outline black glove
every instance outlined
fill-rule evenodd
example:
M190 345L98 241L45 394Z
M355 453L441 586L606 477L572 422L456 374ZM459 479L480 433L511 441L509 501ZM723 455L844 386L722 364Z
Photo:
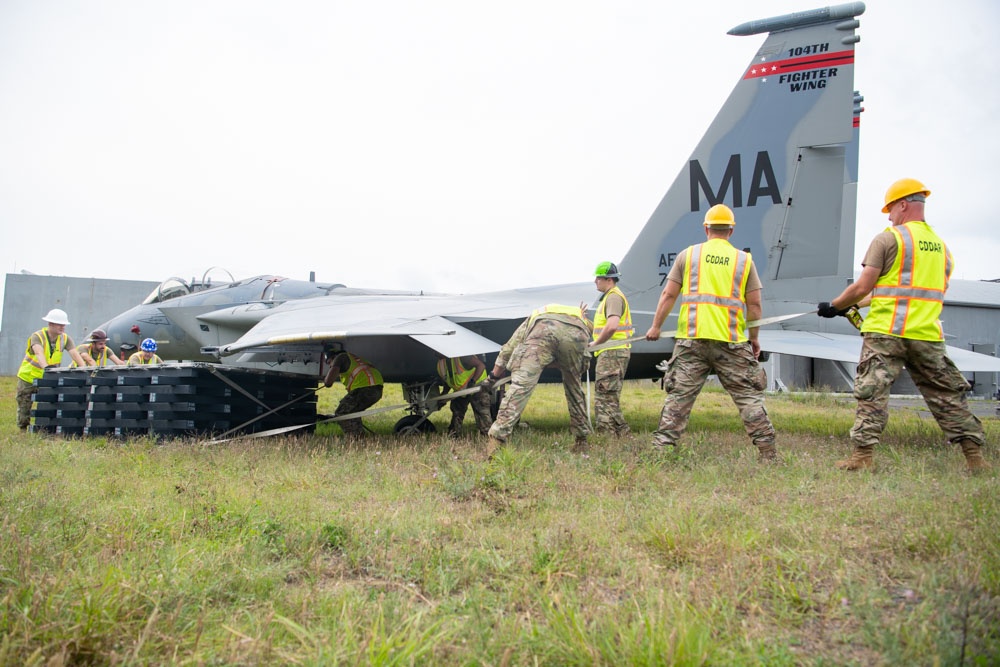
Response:
M842 315L847 311L845 310L838 309L832 306L831 302L822 302L818 304L817 313L820 317L829 318L833 318L837 316Z

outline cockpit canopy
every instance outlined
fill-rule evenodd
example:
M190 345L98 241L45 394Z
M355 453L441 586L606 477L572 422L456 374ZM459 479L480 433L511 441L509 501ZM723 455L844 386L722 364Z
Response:
M170 299L189 294L193 291L188 283L181 278L171 277L161 283L143 300L142 305L148 305L163 302Z
M213 287L211 272L221 272L228 276L228 280L214 286L236 283L235 279L229 271L221 267L213 266L206 270L200 281L195 278L188 282L178 277L173 276L165 280L159 285L143 300L142 305L148 305L158 303Z

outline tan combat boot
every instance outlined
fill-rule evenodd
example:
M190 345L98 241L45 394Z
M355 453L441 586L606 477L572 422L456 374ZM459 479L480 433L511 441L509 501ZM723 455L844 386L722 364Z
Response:
M970 472L975 472L988 470L992 467L983 457L981 451L981 447L971 439L964 439L958 442L966 459L967 469Z
M776 448L773 442L757 444L759 455L759 460L763 462L774 462L778 460Z
M864 447L856 446L850 457L845 460L837 461L835 465L839 469L848 471L852 471L866 469L873 469L874 465L872 451L872 447Z
M576 436L574 444L571 449L571 453L586 453L589 447L588 445L588 441L586 436Z

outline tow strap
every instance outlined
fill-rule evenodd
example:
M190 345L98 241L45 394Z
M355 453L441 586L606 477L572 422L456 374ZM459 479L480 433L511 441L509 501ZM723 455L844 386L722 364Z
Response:
M284 434L319 424L360 418L393 411L411 408L413 404L407 403L340 415L302 424L256 432L257 433L239 435L232 438L226 438L225 436L245 427L262 417L258 417L224 433L219 437L208 441L203 444L219 444L237 439L249 439ZM481 391L481 385L476 386L428 399L428 402L440 403ZM500 386L510 381L510 375L493 383L490 390L494 391ZM309 395L319 388L270 411L276 411Z
M747 323L746 328L754 328L773 324L811 314L816 314L816 310L804 312L777 316L752 321ZM641 335L619 340L609 340L603 343L588 348L588 352L593 352L620 346L627 343L631 343L646 340L645 336ZM672 338L676 336L676 332L673 331L669 332L661 333L661 338Z

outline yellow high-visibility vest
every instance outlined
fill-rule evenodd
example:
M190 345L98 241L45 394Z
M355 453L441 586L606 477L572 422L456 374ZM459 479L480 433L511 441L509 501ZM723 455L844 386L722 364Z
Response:
M32 334L28 339L24 358L18 372L18 378L30 383L43 377L45 367L51 365L60 365L63 350L68 338L67 334L61 333L53 344L48 337L48 328L46 327ZM36 335L41 339L45 357L45 365L40 365L35 359L31 344Z
M560 304L549 304L533 311L530 317L527 329L530 330L539 316L546 314L557 314L571 316L580 319L583 324L590 328L590 322L583 315L580 307L576 306L568 306Z
M368 363L353 354L348 353L351 363L348 369L343 373L341 373L340 378L346 389L349 391L362 387L383 385L383 379L381 373L375 368Z
M153 365L163 364L162 359L155 354L152 355L149 360L144 359L142 351L139 351L131 354L127 362L127 366Z
M437 364L437 371L439 376L447 385L452 391L457 391L467 387L476 385L485 381L487 377L487 372L484 368L479 377L475 381L469 382L475 372L476 366L466 369L461 362L461 358L457 358L440 359Z
M92 353L91 344L81 344L75 348L79 354L87 353L96 363L97 367L103 367L107 365L108 357L108 349L106 346L96 358ZM78 365L75 360L70 365L70 367L77 367Z
M616 294L621 297L624 304L624 310L614 334L608 340L623 340L631 337L634 333L628 300L616 285L603 295L595 315L593 337L595 341L600 337L601 333L607 324L607 318L605 310L608 295ZM627 349L631 347L630 342L621 345L607 348L595 352L595 356L611 349Z
M897 255L889 271L879 278L873 291L869 315L862 326L862 332L871 332L918 340L944 341L943 332L939 319L948 280L954 268L953 258L947 247L926 222L913 221L887 229L896 237Z
M725 239L712 239L689 248L682 285L676 337L716 340L727 342L746 342L746 308L745 293L752 263L749 253L736 249Z

